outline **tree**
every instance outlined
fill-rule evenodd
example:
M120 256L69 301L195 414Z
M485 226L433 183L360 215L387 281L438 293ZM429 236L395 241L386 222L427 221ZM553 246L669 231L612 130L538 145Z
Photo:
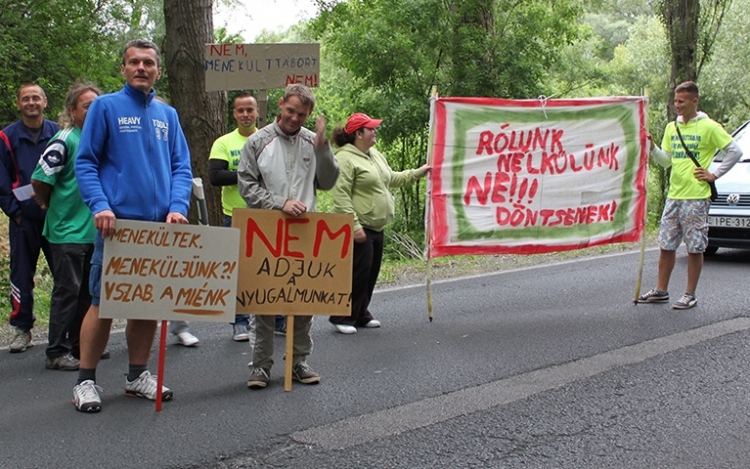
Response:
M0 92L3 97L0 106L0 124L6 124L18 118L15 106L16 89L22 84L28 82L38 82L47 93L50 108L46 114L53 117L61 108L68 88L75 80L90 80L106 90L117 88L121 82L118 74L119 54L118 47L107 32L114 22L108 14L107 6L110 2L103 0L7 0L0 9Z
M750 68L750 49L743 46L750 41L750 34L748 30L746 21L735 21L731 19L744 19L750 5L750 0L733 0L726 15L727 20L723 22L721 30L717 36L713 49L712 61L703 70L700 86L702 97L700 107L709 113L712 118L724 123L726 129L730 131L736 128L750 117L750 76L742 71Z
M731 4L732 0L704 0L703 4L698 0L661 0L659 12L666 29L671 51L672 65L670 77L670 98L668 104L668 116L671 121L676 115L673 102L674 90L678 83L689 80L697 82L702 68L710 59L715 41L727 10Z
M572 0L535 0L529 1L507 0L481 0L463 1L450 2L447 14L447 20L452 34L443 38L445 49L451 51L446 61L450 81L448 85L450 94L456 96L483 96L517 98L535 98L544 93L544 83L551 69L560 59L565 46L578 40L582 36L578 19L583 12L578 1Z
M222 210L220 192L208 183L207 159L214 140L225 133L226 96L221 92L205 92L204 54L205 44L213 42L212 0L164 0L164 12L167 37L164 49L165 67L171 71L169 84L172 103L179 113L181 122L191 153L191 159L194 176L202 179L206 195L210 224L221 226ZM192 210L191 219L196 220L195 211Z
M344 70L335 75L340 81L332 84L322 76L320 95L325 97L333 87L345 114L359 111L386 119L379 131L379 146L395 170L417 167L424 162L428 143L429 97L434 85L441 95L510 97L515 98L536 97L544 93L543 82L550 69L561 56L562 48L577 37L579 30L576 20L580 12L579 1L573 0L373 0L364 2L352 0L333 4L320 1L321 14L311 22L311 32L324 46L324 58ZM401 201L395 222L388 230L422 233L424 225L423 215L424 185L418 184L398 190Z

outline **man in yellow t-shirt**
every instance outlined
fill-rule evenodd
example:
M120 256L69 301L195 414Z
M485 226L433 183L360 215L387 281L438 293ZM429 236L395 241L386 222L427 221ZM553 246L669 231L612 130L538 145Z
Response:
M684 239L688 254L687 288L681 299L672 305L674 309L690 309L698 304L695 294L703 263L703 254L708 243L708 226L707 221L711 192L709 184L728 172L742 155L742 151L722 126L698 110L699 90L695 82L687 81L675 87L674 103L678 114L676 121L668 124L665 130L661 149L650 143L651 156L657 163L666 168L671 167L670 186L661 220L658 238L660 253L658 268L657 287L638 297L638 303L665 303L669 301L668 285L676 260L676 250ZM721 148L726 154L721 165L712 173L707 170L715 153ZM685 147L692 153L701 166L697 167L688 154Z
M222 187L222 206L224 215L223 226L230 228L233 208L246 208L246 203L239 193L237 186L237 168L239 163L241 151L248 137L257 131L256 122L258 115L258 106L255 97L247 91L243 91L234 98L233 116L238 126L235 130L218 138L212 146L208 161L209 177L211 185ZM248 341L250 337L249 330L249 316L245 314L239 314L235 316L233 340L238 341Z
M237 169L242 149L249 136L256 132L257 128L258 106L256 99L252 94L246 91L241 91L234 100L233 116L238 126L235 130L218 138L214 143L210 152L208 165L209 173L209 179L212 185L222 188L222 206L224 215L223 226L230 227L232 222L232 212L234 208L246 208L246 203L239 193L237 185ZM250 320L249 315L241 314L235 317L233 340L238 341L250 341ZM285 325L283 316L278 316L276 322L276 332L285 334Z

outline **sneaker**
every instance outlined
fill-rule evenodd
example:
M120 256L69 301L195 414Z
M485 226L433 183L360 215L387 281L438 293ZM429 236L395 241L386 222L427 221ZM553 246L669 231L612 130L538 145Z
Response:
M199 343L199 339L189 332L188 331L184 331L176 334L178 339L178 343L186 347L193 347Z
M284 321L283 323L277 326L275 326L274 333L278 335L285 336L287 331L286 321L285 323Z
M110 359L111 355L109 350L107 349L105 349L100 358L102 360Z
M247 387L251 389L260 389L265 388L268 384L270 380L270 370L262 368L253 368L247 382Z
M379 320L375 319L372 319L366 323L364 327L367 328L377 328L381 327L381 323Z
M10 344L9 349L10 353L18 353L23 352L34 345L31 342L31 334L30 330L26 331L19 327L13 326L14 331L14 335L13 339Z
M674 309L689 309L695 307L697 304L697 300L694 294L686 293L680 298L680 300L673 304L672 307Z
M45 362L45 368L52 370L75 371L79 370L79 360L75 358L69 354L68 354L54 358L46 357Z
M320 375L315 372L306 362L301 362L293 368L292 375L293 379L303 384L315 384L320 383L321 379Z
M94 381L90 380L86 380L75 386L73 394L73 402L77 410L83 412L97 412L101 411L101 400L99 392L103 392L102 388L96 385Z
M344 334L355 334L357 331L356 327L354 326L342 324L334 324L335 327L338 332Z
M238 342L249 341L250 336L249 335L248 327L243 324L235 324L234 329L233 340Z
M148 370L141 373L139 377L133 381L129 381L126 376L125 394L131 397L135 396L142 397L152 400L156 400L157 377L152 375ZM167 401L173 399L173 392L165 386L162 386L162 400Z
M669 296L668 292L662 291L656 289L652 289L644 294L639 296L637 302L640 303L665 303L669 301Z

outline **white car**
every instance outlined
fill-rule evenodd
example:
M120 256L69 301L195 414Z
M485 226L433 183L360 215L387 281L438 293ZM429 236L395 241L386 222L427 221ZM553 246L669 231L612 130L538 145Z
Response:
M720 247L737 248L750 248L750 121L746 121L732 135L743 152L743 156L729 172L716 181L718 197L711 205L708 218L709 230L708 234L709 243L704 255L714 255ZM723 156L723 152L719 150L708 170L717 169Z

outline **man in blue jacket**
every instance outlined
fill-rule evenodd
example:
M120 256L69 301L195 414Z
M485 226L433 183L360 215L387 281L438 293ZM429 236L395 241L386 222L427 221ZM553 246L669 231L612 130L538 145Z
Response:
M90 107L82 134L75 166L81 197L92 212L97 232L90 276L92 304L84 319L80 334L80 368L73 399L78 411L97 412L101 410L101 400L96 382L96 367L108 340L112 320L99 318L99 311L104 239L113 235L117 219L186 224L192 181L189 150L176 112L173 108L156 100L153 86L161 74L159 48L151 41L135 40L125 46L121 71L126 81L124 88L118 92L98 97ZM129 367L125 385L126 394L155 400L157 395L157 381L147 368L157 324L154 320L131 320L126 327L129 361ZM174 394L164 385L160 391L163 400L170 400Z
M10 323L15 333L9 348L11 353L24 352L31 345L31 332L35 319L33 312L33 281L41 249L44 253L49 264L52 259L48 244L42 235L45 213L34 200L23 195L18 196L12 191L29 189L30 178L42 153L52 137L58 130L58 124L44 118L43 112L47 105L46 95L42 88L33 82L20 86L17 95L17 104L22 119L0 131L0 206L9 219L11 305Z

